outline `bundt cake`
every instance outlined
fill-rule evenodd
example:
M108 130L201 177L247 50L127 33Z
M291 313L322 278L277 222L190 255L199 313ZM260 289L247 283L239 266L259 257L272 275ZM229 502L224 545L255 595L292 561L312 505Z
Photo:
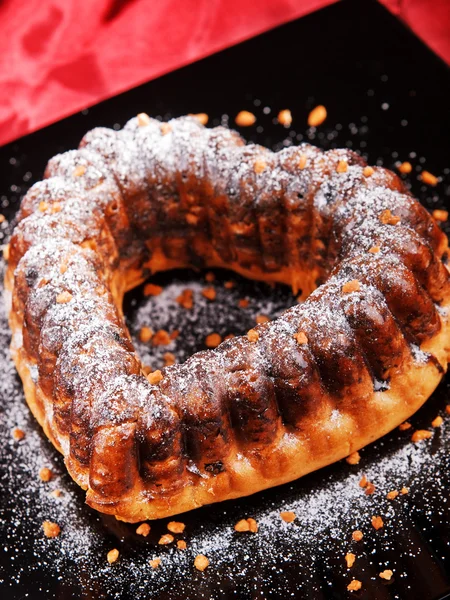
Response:
M450 350L448 240L430 214L407 192L401 180L387 169L367 166L362 158L349 150L322 151L307 144L275 152L244 141L237 133L222 127L207 129L191 116L163 123L140 114L119 131L98 127L85 135L78 149L51 158L42 181L34 185L23 199L11 240L6 282L8 292L13 356L23 383L28 404L54 446L62 453L70 475L86 491L89 506L129 522L164 517L287 482L349 455L399 425L420 407L437 386L447 368ZM253 279L288 284L305 299L271 322L259 324L246 335L225 341L213 350L197 353L183 364L169 366L146 377L123 320L122 307L123 294L156 272L177 267L226 267Z

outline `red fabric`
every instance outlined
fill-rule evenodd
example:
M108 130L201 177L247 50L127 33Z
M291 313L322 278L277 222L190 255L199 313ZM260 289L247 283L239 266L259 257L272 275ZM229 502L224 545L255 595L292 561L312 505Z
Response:
M3 0L0 5L0 145L169 71L324 6L335 0L71 0ZM450 45L447 33L450 29L448 0L381 0L404 19L444 58L450 62Z

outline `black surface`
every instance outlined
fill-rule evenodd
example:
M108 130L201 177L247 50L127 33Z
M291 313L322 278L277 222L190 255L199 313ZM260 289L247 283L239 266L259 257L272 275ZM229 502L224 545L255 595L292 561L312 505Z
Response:
M379 161L392 168L398 158L442 176L443 181L434 189L419 184L416 170L410 176L415 194L430 207L445 207L449 196L448 143L450 128L448 105L450 82L448 68L378 4L359 0L342 2L128 92L0 149L0 203L4 214L11 217L28 186L41 177L48 157L77 145L84 132L97 125L113 126L142 111L165 118L192 112L207 112L213 125L245 108L258 115L257 125L242 132L247 138L277 148L289 137L296 142L310 139L321 147L348 146L367 154L372 165ZM6 439L9 434L2 425L9 407L9 398L0 398L0 431L1 435L0 524L0 558L0 599L5 600L23 598L229 598L401 598L431 600L450 592L450 513L446 500L450 484L449 464L442 449L450 448L449 434L435 435L432 447L442 464L433 465L434 475L411 494L382 536L368 530L364 548L346 545L358 554L357 569L349 574L343 566L344 541L349 539L351 515L342 516L341 532L325 539L312 535L309 548L303 544L278 566L286 546L285 533L267 538L267 554L261 553L240 576L241 565L256 552L254 538L237 539L238 548L230 564L213 565L203 575L172 563L171 574L144 576L129 565L156 555L164 556L165 549L154 545L165 523L156 524L148 541L133 535L134 528L102 517L82 507L83 495L65 474L59 486L73 494L76 511L84 513L84 526L97 533L96 559L52 561L44 545L36 545L37 525L42 518L39 503L20 512L28 492L9 476L16 460L18 473L22 467ZM349 467L343 462L295 483L248 498L184 515L189 545L202 528L202 535L251 514L257 518L267 505L280 506L322 490L325 482L345 481ZM255 306L273 293L277 310L293 300L284 290L271 292L263 286L240 281L236 293L248 296ZM412 421L414 426L426 427L449 400L448 385L447 381ZM395 432L365 451L366 464L374 464L407 442ZM230 317L221 321L222 333L243 333L252 323L251 313L230 311ZM202 348L204 320L198 326L191 324L191 332L178 342L178 350L193 351ZM311 107L324 103L329 117L318 133L306 129L306 118ZM107 550L115 546L121 549L121 562L100 579L95 576ZM224 295L201 319L210 320L213 331L218 314L226 315L228 298ZM290 108L295 119L290 131L272 123L279 109ZM148 302L137 292L127 303L131 330L139 307ZM396 576L390 586L376 576L386 565L394 565ZM42 447L62 474L63 462L40 435ZM346 586L353 577L363 580L362 591L347 593ZM201 280L198 274L177 274L181 281ZM171 274L157 278L170 290ZM27 426L36 433L39 429L30 417ZM30 522L17 521L17 515L27 513ZM15 559L11 560L14 548L20 548ZM57 539L50 552L58 552ZM218 274L219 281L230 276ZM264 115L266 105L272 112Z

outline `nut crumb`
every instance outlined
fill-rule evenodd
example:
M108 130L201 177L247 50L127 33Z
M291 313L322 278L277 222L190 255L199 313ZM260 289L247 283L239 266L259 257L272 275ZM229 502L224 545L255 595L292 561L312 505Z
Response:
M51 492L51 496L55 498L59 498L62 494L62 491L59 489L55 489Z
M327 113L326 108L322 105L318 105L309 113L307 121L308 126L312 127L316 127L320 125L325 121L327 117Z
M261 173L266 169L267 165L266 161L260 158L258 158L255 160L254 167L254 171L256 174L260 174Z
M361 541L363 538L363 534L360 530L356 530L352 532L352 539L357 542Z
M48 482L52 479L53 475L53 473L50 468L44 467L40 469L39 474L40 479L44 482Z
M67 303L71 301L73 297L71 293L67 291L64 291L57 295L56 300L57 303L62 304Z
M267 316L262 314L258 314L255 318L256 323L259 324L265 323L270 321L270 318Z
M405 423L400 424L398 428L399 428L400 431L404 431L409 429L411 428L411 424L407 421L403 422Z
M155 346L162 346L170 344L171 340L171 336L169 334L166 330L161 329L156 332L152 337L152 345Z
M156 569L160 566L161 562L161 558L160 557L156 557L156 558L150 560L149 562L150 566L154 569Z
M367 251L370 253L371 253L375 254L380 252L380 247L378 246L374 246L372 247Z
M347 565L347 568L351 568L354 565L356 558L355 554L351 553L347 553L345 556L345 560Z
M187 547L186 541L182 540L178 540L177 543L177 548L181 550L185 550Z
M432 215L436 221L445 222L448 220L449 212L445 210L438 209L434 209L436 210L433 210Z
M371 520L372 525L376 531L384 527L384 523L382 518L379 516L373 516Z
M369 482L366 477L367 476L363 475L359 483L359 485L361 488L365 488L368 484Z
M296 515L294 512L290 511L284 511L280 513L280 515L281 519L287 523L291 523L292 522L296 519Z
M438 415L431 423L432 427L436 428L440 427L443 423L443 419L442 417Z
M367 495L371 495L375 492L376 488L376 487L373 483L369 481L366 486L365 489L365 494Z
M193 291L190 289L185 289L176 299L176 301L179 305L188 310L192 309L193 305Z
M209 348L216 348L222 341L222 339L220 335L216 333L210 333L205 339L205 345Z
M374 171L374 169L370 166L366 166L363 170L363 174L365 177L369 177L373 175Z
M235 287L235 282L233 281L228 281L224 283L224 287L227 289L231 289Z
M252 518L246 518L248 519L243 519L239 521L235 524L234 528L236 532L249 532L256 533L258 530L258 526L256 521Z
M10 244L7 244L3 246L3 257L6 262L10 261L9 260L10 254Z
M171 543L175 540L174 539L173 535L169 534L163 534L159 540L158 543L160 545L166 545Z
M170 366L176 363L176 358L174 354L170 352L167 352L163 354L164 366Z
M254 114L248 111L244 110L239 112L235 118L235 122L238 126L245 127L251 126L256 122L256 118Z
M6 219L6 217L2 214L0 214L0 223L3 223Z
M151 121L150 122L150 117L145 113L139 113L137 116L137 121L139 126L141 127L149 125Z
M257 342L259 338L259 334L257 330L253 329L250 329L247 333L247 337L250 342L255 343Z
M401 222L400 221L400 217L392 214L390 210L388 209L382 211L380 215L380 219L381 223L391 225L396 225Z
M432 432L427 430L416 430L413 434L411 438L412 442L417 443L423 440L428 439L432 437Z
M204 288L201 293L207 299L211 301L214 301L216 298L216 291L214 287L207 287L209 288Z
M143 326L140 331L139 333L139 337L140 341L144 343L148 343L152 338L154 333L152 329L151 328L147 326Z
M342 293L345 294L355 292L360 290L360 284L358 280L355 279L345 283L342 287Z
M163 136L164 136L171 132L172 130L172 129L169 123L165 122L163 122L162 124L161 122L160 129Z
M116 549L111 549L107 554L107 560L109 564L113 564L114 563L118 560L119 556L119 551Z
M358 453L357 451L352 453L346 458L346 462L351 465L355 465L359 464L361 458L359 452Z
M307 156L306 154L302 154L300 157L298 165L299 170L303 170L306 166L307 162Z
M348 168L348 164L346 161L342 160L340 160L337 166L336 171L338 173L343 173L347 172Z
M159 370L155 370L147 375L148 382L152 385L157 385L163 378L162 372Z
M447 414L450 414L450 404L448 404L447 406L446 404L445 410Z
M292 115L290 110L288 109L284 109L279 112L278 115L277 119L280 124L286 127L289 127L292 123Z
M215 281L215 275L214 273L210 271L211 272L207 272L205 276L205 280L210 283L214 281Z
M389 569L387 569L379 573L379 577L388 581L391 580L391 579L393 575L393 571Z
M205 126L208 123L209 117L207 113L198 113L192 114L192 113L187 116L190 116L198 120L201 124Z
M423 171L421 174L420 179L421 177L422 182L428 185L435 186L438 184L438 178L434 175L427 171Z
M409 493L409 489L405 487L402 487L400 491L401 494L404 495L408 494Z
M247 308L249 305L249 300L245 298L238 300L238 306L241 308Z
M41 201L38 206L38 210L41 212L45 212L48 208L48 203L45 201Z
M196 569L200 571L204 571L209 565L209 561L207 557L204 555L199 554L195 557L194 561L194 565Z
M397 490L393 490L389 492L388 492L386 496L386 497L388 500L392 500L398 497L399 493Z
M308 339L305 333L303 332L298 332L293 335L293 336L296 341L299 345L304 345L308 343Z
M136 530L136 534L141 535L146 538L149 534L151 530L151 528L149 524L147 523L143 523L139 525Z
M172 521L167 524L167 529L171 532L176 534L180 534L184 532L185 528L185 524L181 522Z
M411 163L407 162L402 162L398 167L399 172L403 174L407 174L411 173L412 169L412 167Z
M78 165L75 169L73 173L74 178L75 177L79 177L85 174L86 172L86 166L82 165Z
M22 429L18 428L14 428L12 432L13 439L17 441L23 440L25 436L25 432Z
M162 293L163 289L161 286L155 284L149 283L144 286L144 291L143 289L144 296L156 296Z
M61 531L60 526L56 523L48 521L44 521L42 525L44 533L44 535L48 538L53 538L58 537Z
M362 588L362 584L361 581L355 579L351 581L351 583L347 586L347 590L350 591L357 591L361 589Z

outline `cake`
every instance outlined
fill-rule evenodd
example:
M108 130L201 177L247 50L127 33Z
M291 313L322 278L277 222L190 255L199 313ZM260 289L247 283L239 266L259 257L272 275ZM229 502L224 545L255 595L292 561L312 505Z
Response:
M397 175L381 167L368 167L361 157L348 149L324 151L307 144L275 152L245 141L227 127L206 128L193 117L183 117L163 123L140 114L119 131L99 127L86 134L78 149L51 158L42 181L34 185L23 199L11 240L6 281L13 357L23 383L27 402L51 442L62 453L70 475L85 491L89 506L129 522L165 517L211 503L242 496L292 480L347 456L398 426L427 400L445 373L450 352L448 240L430 214L413 198ZM187 267L225 267L252 279L287 284L304 299L271 322L261 323L245 334L146 377L121 313L124 294L158 271Z

